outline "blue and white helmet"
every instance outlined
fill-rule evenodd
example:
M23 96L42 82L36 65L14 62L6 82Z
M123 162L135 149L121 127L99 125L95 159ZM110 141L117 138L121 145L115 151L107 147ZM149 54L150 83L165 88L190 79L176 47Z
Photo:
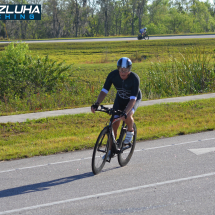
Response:
M119 59L117 63L117 67L126 68L131 67L132 63L130 59L126 57L123 57Z

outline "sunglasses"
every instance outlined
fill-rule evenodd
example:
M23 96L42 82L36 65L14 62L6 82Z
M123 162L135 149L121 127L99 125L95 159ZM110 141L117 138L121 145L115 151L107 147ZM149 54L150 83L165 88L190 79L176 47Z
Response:
M124 71L121 67L119 70L119 72L124 73L129 73L131 71L127 68L124 68Z

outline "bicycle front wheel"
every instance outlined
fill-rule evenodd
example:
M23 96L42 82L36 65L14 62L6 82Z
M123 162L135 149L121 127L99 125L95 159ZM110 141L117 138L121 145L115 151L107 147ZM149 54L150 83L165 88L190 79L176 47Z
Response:
M101 172L101 171L105 164L109 149L109 131L108 127L105 127L101 132L99 135L95 145L94 148L92 159L92 170L95 175Z
M126 132L125 131L121 131L124 132L122 139L120 149L121 147L122 152L119 154L118 155L118 161L121 167L125 166L126 165L127 165L131 158L133 154L135 148L136 142L136 138L137 132L135 123L133 124L134 134L132 141L128 144L124 144L123 142L125 138L126 134Z

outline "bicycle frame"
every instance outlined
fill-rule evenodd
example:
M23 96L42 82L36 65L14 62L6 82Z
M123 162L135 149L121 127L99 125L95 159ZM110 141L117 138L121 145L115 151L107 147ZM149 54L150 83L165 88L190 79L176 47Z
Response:
M112 142L112 151L113 155L116 154L118 155L122 153L126 150L132 147L132 144L130 143L126 145L126 146L122 144L124 133L125 135L126 130L127 130L125 126L125 122L123 121L121 128L120 135L117 141L115 138L114 132L112 126L115 122L116 122L122 119L118 118L119 119L112 119L111 117L110 122L108 128L110 132L110 137L108 138L111 138ZM106 161L109 162L110 162L112 157L111 155L110 160ZM123 133L122 129L126 129L125 130Z
M122 119L119 118L121 117L115 118L114 117L114 116L120 114L118 113L122 113L122 111L114 111L112 108L111 111L107 108L105 108L105 107L101 105L101 110L96 110L99 111L104 112L109 114L110 115L111 115L110 121L108 126L109 132L110 130L110 134L109 139L110 137L112 141L112 145L114 148L114 150L113 150L115 154L119 154L121 151L121 149L116 145L118 145L116 140L115 137L112 125L116 122ZM120 132L120 135L119 140L123 139L122 138L121 133L123 132ZM125 123L123 120L122 128L124 128L125 124ZM103 111L104 110L106 111Z
M110 120L109 127L110 131L109 129L111 135L112 143L114 145L112 145L114 148L113 152L116 154L122 153L121 152L121 150L118 146L119 143L118 143L115 137L112 125L116 122L122 119L118 118L117 119L113 119L113 121ZM122 132L120 132L120 135L118 141L119 139L119 142L122 140ZM123 121L121 129L123 129L125 125L125 122Z

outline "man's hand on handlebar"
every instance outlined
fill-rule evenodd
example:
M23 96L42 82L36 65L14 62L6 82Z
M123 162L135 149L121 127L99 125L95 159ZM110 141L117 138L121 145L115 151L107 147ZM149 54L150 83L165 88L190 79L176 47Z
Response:
M95 113L95 112L98 108L99 107L99 103L98 102L94 103L91 107L91 112Z
M120 118L123 120L127 118L127 116L126 112L123 111L120 115Z

